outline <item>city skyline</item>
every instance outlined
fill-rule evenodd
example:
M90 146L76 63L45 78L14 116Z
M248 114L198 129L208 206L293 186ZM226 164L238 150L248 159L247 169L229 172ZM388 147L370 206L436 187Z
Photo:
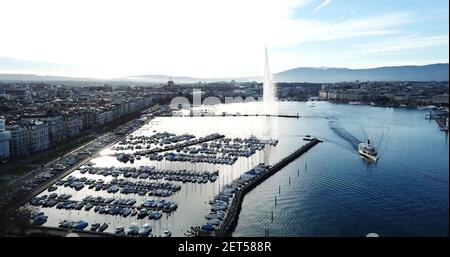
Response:
M0 19L2 34L7 40L0 41L0 73L17 73L102 78L111 78L147 74L164 74L177 76L212 77L235 77L260 75L263 71L263 53L265 43L271 56L271 66L274 73L297 67L325 67L370 68L384 66L417 65L448 62L448 1L397 1L388 5L386 1L369 2L328 0L275 1L231 1L211 3L200 1L137 1L127 5L123 2L97 1L93 3L82 1L60 3L56 1L42 1L35 3L28 1L3 1L0 6L6 12ZM22 19L13 16L22 13Z

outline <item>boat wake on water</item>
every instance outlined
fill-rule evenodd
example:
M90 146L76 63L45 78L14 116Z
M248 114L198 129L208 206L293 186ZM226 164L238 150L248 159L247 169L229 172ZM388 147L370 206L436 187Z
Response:
M341 138L348 142L353 148L353 149L357 149L358 148L358 144L361 143L361 140L360 140L354 136L349 132L338 125L336 120L331 120L327 123L329 123L329 126L332 131Z
M352 151L356 151L363 157L374 161L378 161L380 151L383 145L384 139L389 130L383 130L380 136L377 136L378 139L376 144L371 144L366 129L362 126L362 133L365 139L366 140L361 140L353 135L348 131L341 127L336 119L331 119L329 122L329 126L332 131L341 138L347 142L348 142L352 149Z

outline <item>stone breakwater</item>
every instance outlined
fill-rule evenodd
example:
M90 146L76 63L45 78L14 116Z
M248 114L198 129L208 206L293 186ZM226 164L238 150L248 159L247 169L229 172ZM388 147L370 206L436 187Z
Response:
M221 236L230 236L233 232L236 227L243 200L245 195L265 180L283 168L322 141L314 138L314 139L294 152L283 159L273 166L267 169L259 174L253 179L248 182L237 189L233 197L225 218L221 225L218 229L216 235Z

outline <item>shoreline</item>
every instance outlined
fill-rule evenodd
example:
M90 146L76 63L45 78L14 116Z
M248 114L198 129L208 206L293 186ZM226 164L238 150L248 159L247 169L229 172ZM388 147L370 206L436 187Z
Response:
M55 159L46 164L44 167L48 167L63 158L71 154L77 153L85 148L90 147L97 143L108 139L108 137L115 136L112 140L98 149L92 154L82 159L67 169L55 175L55 176L34 188L28 192L20 195L19 200L17 199L7 202L0 210L3 215L9 215L14 212L34 196L40 193L56 182L74 171L78 168L97 156L100 151L118 142L125 136L137 130L147 123L148 120L127 132L125 135L119 135L118 132L138 121L140 119L145 115L145 111L153 108L152 106L133 119L115 128L111 131L106 132L99 137L73 150L61 157ZM41 167L35 171L26 174L9 184L8 187L14 186L16 184L21 183L25 180L37 175L36 174L43 171ZM151 119L154 117L148 117Z

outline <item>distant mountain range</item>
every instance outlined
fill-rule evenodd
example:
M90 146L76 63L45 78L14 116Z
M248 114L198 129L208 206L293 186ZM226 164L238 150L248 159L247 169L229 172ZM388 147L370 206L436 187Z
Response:
M89 78L74 77L56 76L45 76L30 74L0 74L0 81L101 81L101 79Z
M440 64L434 64L418 66L399 66L362 69L334 68L311 68L301 67L280 72L273 75L275 82L300 82L323 83L328 83L346 81L353 81L357 80L362 81L449 81L449 63L442 63ZM164 83L171 79L176 83L214 82L235 80L240 82L257 81L261 81L261 77L212 78L198 78L186 76L154 75L139 75L120 78L109 79L104 81L127 81L157 83ZM0 81L78 81L103 81L100 79L80 78L56 76L42 76L26 74L0 74Z
M216 78L201 78L185 76L179 76L159 75L141 75L137 76L130 76L122 78L116 80L130 80L138 82L139 81L144 82L165 83L170 79L177 83L191 83L206 82L210 83L211 82L221 82L225 81L228 82L232 80L242 82L259 81L262 79L259 77L238 77Z
M449 81L449 63L444 64L434 64L419 66L402 66L384 67L365 69L331 68L297 68L281 72L274 75L275 80L281 82L312 82L325 83L347 81L353 81L357 80L362 81Z

